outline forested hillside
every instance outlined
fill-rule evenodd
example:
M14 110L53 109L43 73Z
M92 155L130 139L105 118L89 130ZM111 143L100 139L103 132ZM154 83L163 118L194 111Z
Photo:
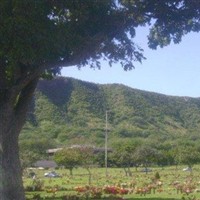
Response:
M184 140L197 142L199 138L200 122L200 98L180 97L170 96L133 89L123 85L117 84L111 84L101 85L77 80L70 78L60 77L50 81L46 80L41 80L38 85L29 111L27 117L27 122L20 137L20 144L25 144L30 143L35 147L40 148L42 145L41 152L44 148L57 147L73 144L84 144L95 145L100 147L104 145L105 129L105 121L106 109L108 113L109 145L111 146L116 142L129 139L136 140L144 140L150 142L164 142L168 141L174 143L175 141Z

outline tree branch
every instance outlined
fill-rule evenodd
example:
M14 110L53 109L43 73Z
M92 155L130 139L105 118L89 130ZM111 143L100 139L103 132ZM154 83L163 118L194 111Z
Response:
M18 120L18 127L21 131L21 129L26 119L26 115L28 108L28 106L33 96L33 94L37 85L38 79L39 81L39 76L29 82L21 91L19 95L18 99L15 106L15 115Z

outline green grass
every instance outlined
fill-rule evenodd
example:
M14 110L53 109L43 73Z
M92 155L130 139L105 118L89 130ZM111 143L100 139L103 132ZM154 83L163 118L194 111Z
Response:
M183 185L189 183L195 187L195 189L200 189L200 166L196 166L193 170L192 175L188 172L182 172L183 166L177 169L174 167L169 167L162 169L157 167L152 169L154 170L146 174L146 173L138 171L132 169L133 175L134 176L130 177L125 176L123 169L114 168L108 169L109 175L106 179L105 173L105 169L101 168L95 168L91 169L92 174L91 185L97 187L101 188L107 185L117 186L121 187L122 185L126 188L134 190L130 194L124 195L124 199L133 200L137 199L141 200L145 199L152 200L162 199L160 200L180 200L184 196L188 200L194 200L200 199L200 193L194 192L188 195L179 192L171 183L178 182ZM78 168L73 171L73 176L69 176L68 170L56 170L63 178L46 178L42 175L48 170L34 170L37 175L37 179L43 180L45 191L48 188L53 188L58 186L64 190L62 191L57 191L53 198L54 193L47 193L46 191L38 192L26 192L27 199L34 195L39 193L43 197L50 197L56 200L60 200L62 195L74 195L78 193L73 189L78 186L84 186L88 185L89 177L86 170L82 168ZM147 185L151 184L156 172L158 172L160 176L160 180L162 183L162 187L155 189L155 194L152 190L151 194L142 195L135 192L138 188L142 188ZM24 177L24 184L25 188L28 186L32 185L33 179ZM105 194L103 199L109 199ZM196 198L188 198L192 196L192 194Z

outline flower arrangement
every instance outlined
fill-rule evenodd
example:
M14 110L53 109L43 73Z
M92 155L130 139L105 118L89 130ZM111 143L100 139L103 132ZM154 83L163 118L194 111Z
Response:
M78 191L78 194L81 194L89 196L93 198L101 198L101 197L103 193L102 188L91 186L79 186L74 188L77 193Z
M117 194L124 195L129 193L129 190L121 187L113 186L108 186L110 185L106 186L105 186L103 190L106 194L110 194L117 195Z

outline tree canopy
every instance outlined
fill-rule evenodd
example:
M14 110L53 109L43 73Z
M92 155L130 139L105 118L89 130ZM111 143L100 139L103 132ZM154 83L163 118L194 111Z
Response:
M57 163L58 164L65 167L66 168L70 170L70 175L74 175L72 173L73 168L77 167L81 164L80 153L79 149L75 149L71 148L72 149L64 149L60 151L59 151L55 154L54 158Z
M54 68L56 67L91 64L92 67L96 66L100 67L98 60L102 57L108 59L110 63L120 61L125 70L133 68L133 61L141 61L144 59L141 48L137 46L133 39L135 35L135 27L150 25L149 42L149 47L155 49L159 46L163 47L167 45L172 41L179 44L183 35L191 31L199 32L200 28L200 2L195 0L168 0L164 1L154 0L120 0L116 1L112 0L88 0L82 1L78 0L70 1L60 0L62 1L52 0L48 1L30 0L22 0L20 1L2 1L0 6L1 14L0 24L1 26L0 39L1 81L4 86L8 86L20 81L23 77L32 76L45 71L47 74L51 72L55 73Z

